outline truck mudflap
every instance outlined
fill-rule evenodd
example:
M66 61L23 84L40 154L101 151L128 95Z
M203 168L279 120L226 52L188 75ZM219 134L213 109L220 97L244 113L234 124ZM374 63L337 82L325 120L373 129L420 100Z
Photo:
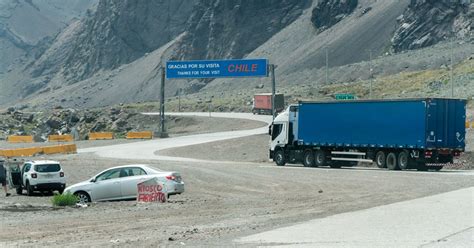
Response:
M274 155L274 152L271 150L269 150L269 159L273 159Z

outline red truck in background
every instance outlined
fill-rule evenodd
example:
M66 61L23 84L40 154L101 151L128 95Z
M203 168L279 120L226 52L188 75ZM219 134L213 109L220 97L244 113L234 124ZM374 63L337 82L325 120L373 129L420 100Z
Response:
M263 93L254 95L252 113L255 114L266 114L271 115L272 113L272 94L270 93ZM284 95L282 94L275 94L275 109L276 113L280 112L285 109L283 108L285 107L284 100Z

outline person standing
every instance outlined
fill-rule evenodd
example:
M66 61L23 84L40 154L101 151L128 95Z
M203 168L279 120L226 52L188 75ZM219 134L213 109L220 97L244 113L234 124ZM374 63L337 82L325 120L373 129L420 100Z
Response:
M4 187L5 195L6 197L10 196L10 192L9 194L8 191L6 177L6 170L4 166L4 160L0 159L0 184L1 182L3 189Z

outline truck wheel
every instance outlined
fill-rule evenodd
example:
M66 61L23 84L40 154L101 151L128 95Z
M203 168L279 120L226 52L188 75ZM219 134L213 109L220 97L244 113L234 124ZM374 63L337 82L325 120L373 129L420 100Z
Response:
M274 159L275 163L279 166L284 166L286 164L286 160L284 151L281 149L280 149L275 152Z
M387 156L386 161L387 168L390 170L397 170L399 169L397 161L397 156L394 152L390 152Z
M325 166L326 164L326 155L325 151L321 150L317 150L314 155L315 165L317 167L321 166Z
M405 151L400 152L398 156L398 166L401 170L405 170L409 168L409 156L408 151L404 150Z
M26 184L27 196L32 196L33 194L33 190L28 181Z
M375 162L378 168L387 168L386 163L386 155L384 151L379 151L376 153Z
M16 191L17 195L22 195L23 191L21 186L17 186L19 187L16 187Z
M304 154L303 161L303 165L306 167L314 167L315 163L315 158L313 153L312 150L306 150Z

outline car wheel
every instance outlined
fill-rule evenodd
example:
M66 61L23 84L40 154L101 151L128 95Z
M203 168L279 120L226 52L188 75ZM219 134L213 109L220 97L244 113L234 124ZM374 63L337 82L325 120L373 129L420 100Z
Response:
M17 186L19 187L16 187L16 191L17 195L22 195L23 191L22 187L21 186Z
M33 190L28 181L26 184L27 195L30 196L34 195L33 194Z
M286 160L284 151L281 149L280 149L276 151L275 154L274 160L278 166L284 166L286 164Z
M317 167L321 166L325 166L326 164L326 155L325 151L321 150L317 150L315 153L314 157L315 159L315 166Z
M313 167L315 163L314 162L315 159L312 150L306 150L304 154L303 161L303 165L306 167Z
M379 151L376 153L375 162L378 168L384 168L388 167L386 165L386 157L385 152L381 151Z
M409 159L408 151L404 150L405 151L400 152L398 156L398 166L401 170L405 170L408 169Z
M77 192L73 195L77 196L78 200L78 203L85 204L89 203L90 202L91 202L90 196L85 192L81 191L79 192Z
M387 168L390 170L396 170L400 169L398 167L397 160L397 156L394 152L390 152L387 156L386 161Z

